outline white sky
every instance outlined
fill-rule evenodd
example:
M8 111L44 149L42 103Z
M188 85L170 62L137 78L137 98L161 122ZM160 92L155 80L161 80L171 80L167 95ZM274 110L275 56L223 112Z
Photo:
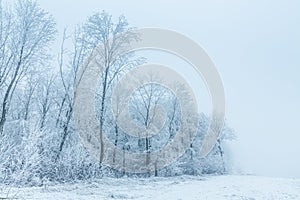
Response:
M56 18L60 32L66 25L71 29L76 24L85 20L87 16L97 11L106 10L116 17L123 13L128 19L131 25L137 27L158 27L171 29L184 34L198 42L207 52L214 61L222 76L226 92L227 102L227 118L230 124L238 132L238 139L233 148L235 156L235 163L245 171L267 176L296 177L300 178L300 130L299 126L300 120L300 34L300 1L286 0L273 1L269 0L212 0L208 1L190 0L181 1L169 0L154 0L150 1L134 0L123 1L117 0L106 1L102 0L59 0L38 0L42 7L51 13Z

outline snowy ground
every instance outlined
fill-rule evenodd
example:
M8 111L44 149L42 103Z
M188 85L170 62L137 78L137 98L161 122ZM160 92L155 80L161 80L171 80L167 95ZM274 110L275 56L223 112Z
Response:
M183 177L161 178L140 179L122 178L120 179L106 178L89 182L69 184L63 184L55 186L50 186L27 188L9 188L1 187L0 194L0 199L8 194L8 197L27 199L95 199L99 200L112 199L149 199L154 200L158 199L167 200L192 200L213 199L211 200L226 199L252 200L257 199L300 199L300 179L286 179L270 178L254 176L223 176L197 177L185 176Z

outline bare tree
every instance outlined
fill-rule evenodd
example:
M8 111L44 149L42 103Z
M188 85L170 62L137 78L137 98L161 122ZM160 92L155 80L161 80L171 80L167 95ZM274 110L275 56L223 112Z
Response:
M146 165L148 166L150 162L151 144L151 135L149 135L150 127L158 120L156 119L158 112L158 106L161 100L164 96L165 92L161 85L157 84L157 83L161 82L158 77L154 74L147 74L144 80L149 84L141 83L141 87L137 89L132 99L133 103L132 102L133 113L136 113L136 117L141 126L146 130L146 135L142 139L140 135L138 141L138 146L141 148L145 147L146 155ZM148 175L150 175L150 171L149 169ZM156 172L157 174L157 169Z
M3 40L5 48L2 48L2 54L8 57L3 63L7 63L2 70L4 73L5 80L3 80L7 86L4 90L4 96L1 107L0 124L0 134L3 134L3 129L7 118L7 114L10 107L10 103L15 90L21 80L28 72L29 68L42 66L44 63L48 55L47 50L51 41L53 41L56 32L55 25L53 18L41 8L39 6L36 2L29 0L23 1L19 0L12 11L11 18L12 22L7 23L10 29L8 38Z
M5 11L2 7L2 1L0 1L0 87L1 89L5 81L6 80L11 68L7 66L10 66L12 61L13 61L13 55L10 50L11 38L11 34L13 29L12 14L12 13Z
M30 107L34 97L34 93L36 90L38 84L38 80L37 77L32 74L30 74L28 80L26 82L27 84L24 93L25 93L23 99L24 109L23 114L24 120L28 120L30 112Z
M39 95L40 119L40 128L41 130L44 128L46 120L47 115L49 111L50 107L53 103L53 96L51 96L53 92L53 86L55 78L55 76L50 74L40 85Z
M85 35L81 27L79 25L75 30L75 31L72 37L67 37L66 28L64 31L60 52L58 58L58 62L60 70L60 77L62 85L63 90L62 95L60 99L57 118L56 122L56 126L60 126L62 129L62 135L59 144L58 154L57 155L56 160L58 159L63 149L67 136L68 136L70 124L72 117L74 103L73 98L74 100L74 86L76 78L79 68L83 63L89 54L91 49L89 47L86 43ZM65 46L65 41L70 38L72 39L73 48L69 54ZM67 64L65 64L65 59L68 59ZM67 56L67 58L64 57Z
M130 28L128 23L126 19L123 15L119 17L117 21L114 22L111 15L103 11L103 12L92 15L88 20L85 26L85 31L87 35L87 40L89 45L93 48L98 47L101 58L103 66L99 66L104 70L101 82L100 91L98 96L100 100L100 110L99 115L100 129L99 136L101 148L100 149L100 164L103 162L104 155L103 129L105 121L106 105L106 101L108 97L109 89L111 87L114 80L121 71L127 66L134 65L138 60L132 60L133 54L123 54L129 47L131 42L137 40L138 36L135 32L133 28Z

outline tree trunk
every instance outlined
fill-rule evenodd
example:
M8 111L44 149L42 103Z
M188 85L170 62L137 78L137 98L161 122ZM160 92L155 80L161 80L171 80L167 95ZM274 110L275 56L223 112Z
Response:
M9 96L12 96L11 91L13 91L12 89L17 79L22 62L24 47L24 43L21 48L19 59L18 63L17 64L15 72L13 77L9 84L5 94L4 99L2 105L2 112L0 122L0 135L2 135L4 130L4 125L6 121L6 117L9 107L9 101L8 103Z
M69 111L67 113L67 120L65 124L64 123L63 136L61 142L59 146L59 150L57 156L55 160L56 161L58 160L61 153L63 149L68 133L69 124L72 116L73 108L71 104L69 104Z
M115 139L114 143L115 147L113 155L113 164L115 164L116 150L118 143L118 126L116 122L115 124L115 132L116 136L115 134Z
M221 146L221 142L219 138L217 141L218 145L218 149L220 154L222 165L222 170L223 172L221 173L225 173L226 171L224 160L224 153Z
M99 160L100 167L100 169L104 158L104 149L103 132L104 121L105 101L106 97L107 81L108 77L109 67L106 67L105 72L105 76L103 82L103 88L101 102L100 120L100 131L99 135L100 143L100 162Z

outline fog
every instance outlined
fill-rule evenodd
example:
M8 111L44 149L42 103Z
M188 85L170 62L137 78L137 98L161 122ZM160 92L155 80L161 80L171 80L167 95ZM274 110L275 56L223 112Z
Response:
M72 29L75 24L82 22L91 14L97 11L106 10L116 17L121 14L125 15L133 27L157 27L171 29L186 35L194 40L202 46L213 60L222 77L226 95L226 117L229 123L237 131L237 139L232 146L234 156L235 168L245 173L251 173L268 176L289 177L300 177L300 147L299 143L300 139L299 117L300 109L300 81L299 77L300 71L300 61L299 57L300 49L300 1L236 1L232 0L228 1L215 0L211 1L176 1L172 0L132 1L119 1L115 0L107 1L94 0L76 1L66 0L62 1L44 0L39 0L40 5L52 14L57 21L60 34L65 26ZM194 80L195 87L203 81L199 78L199 80Z

